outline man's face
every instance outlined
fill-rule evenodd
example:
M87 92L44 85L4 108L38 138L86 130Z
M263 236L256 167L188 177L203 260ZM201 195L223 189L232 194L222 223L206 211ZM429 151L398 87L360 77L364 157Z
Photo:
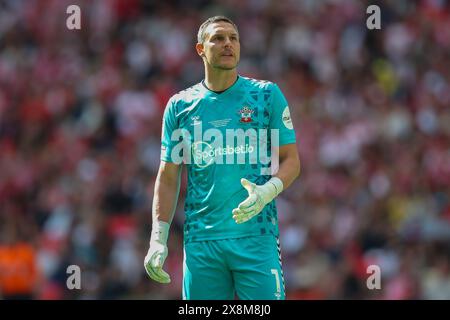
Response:
M240 57L240 48L239 37L237 32L233 25L227 22L221 22L212 23L205 29L205 36L203 44L197 44L197 52L204 57L209 65L213 68L225 70L231 70L237 67Z

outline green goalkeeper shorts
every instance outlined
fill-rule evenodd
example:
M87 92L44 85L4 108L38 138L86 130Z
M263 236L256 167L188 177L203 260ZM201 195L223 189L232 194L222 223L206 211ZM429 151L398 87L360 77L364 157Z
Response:
M231 300L236 297L245 300L285 300L285 289L281 261L280 248L278 238L271 235L249 237L229 239L192 242L185 244L184 249L183 278L183 300Z

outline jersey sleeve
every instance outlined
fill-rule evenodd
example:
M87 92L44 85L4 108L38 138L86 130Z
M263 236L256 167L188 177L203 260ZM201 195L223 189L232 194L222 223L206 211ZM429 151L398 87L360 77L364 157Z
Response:
M170 99L168 102L164 111L162 124L161 143L161 160L167 162L174 162L172 158L172 151L175 146L179 141L172 141L172 134L178 127L175 110L175 105L173 99Z
M270 120L270 129L279 129L279 145L291 144L296 142L296 136L291 117L289 108L288 103L286 99L277 84L273 84L272 89L272 112Z

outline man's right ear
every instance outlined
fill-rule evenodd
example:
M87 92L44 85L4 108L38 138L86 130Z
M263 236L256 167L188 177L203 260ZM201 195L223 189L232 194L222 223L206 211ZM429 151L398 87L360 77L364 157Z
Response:
M199 43L197 43L196 46L196 50L199 56L204 57L205 55L203 49L203 44Z

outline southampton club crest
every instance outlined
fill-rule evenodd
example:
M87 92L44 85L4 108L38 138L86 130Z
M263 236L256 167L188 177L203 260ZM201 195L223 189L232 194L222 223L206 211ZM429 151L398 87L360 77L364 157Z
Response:
M252 115L254 112L255 111L250 108L251 107L245 106L240 110L238 112L241 117L240 122L244 123L248 123L252 122Z

